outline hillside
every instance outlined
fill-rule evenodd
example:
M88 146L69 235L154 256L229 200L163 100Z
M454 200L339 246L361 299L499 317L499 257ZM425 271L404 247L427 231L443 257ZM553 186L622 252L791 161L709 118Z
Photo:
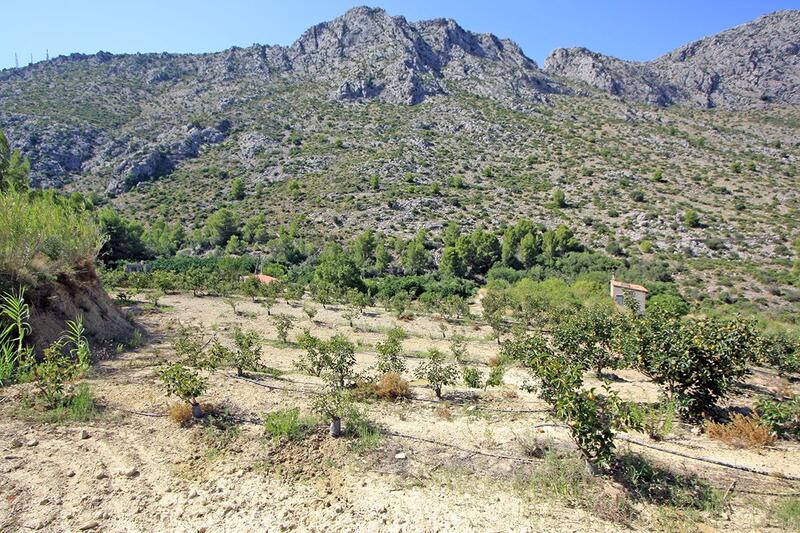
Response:
M787 310L797 295L785 276L798 230L797 166L800 155L800 112L795 105L796 55L796 12L782 12L686 47L646 65L648 69L614 59L603 68L612 76L608 86L586 80L549 60L544 72L512 42L491 35L470 33L449 19L411 23L379 9L355 8L333 21L313 26L289 47L255 45L209 54L74 55L0 73L0 125L31 160L35 185L108 195L114 207L148 225L159 221L178 222L190 232L221 206L232 205L243 219L262 213L270 233L302 214L305 232L346 237L366 227L405 237L426 226L435 235L450 220L497 229L524 216L547 225L569 224L587 245L629 258L666 261L685 289L727 301L746 300ZM700 69L731 43L768 49L760 63L772 74L758 78L771 88L769 96L733 84L738 72L734 59L722 61L717 110L697 109L697 94L645 89L615 91L627 99L611 97L603 89L631 85L616 81L619 71L632 78L689 76L681 68ZM244 179L246 198L232 201L228 195L234 178ZM551 198L556 189L565 191L566 205L554 208ZM697 210L699 223L686 224L685 213ZM647 102L689 104L652 108Z

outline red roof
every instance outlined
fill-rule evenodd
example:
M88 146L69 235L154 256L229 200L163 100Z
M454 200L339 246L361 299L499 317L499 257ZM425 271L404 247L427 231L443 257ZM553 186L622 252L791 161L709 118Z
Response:
M622 288L646 293L649 292L644 286L633 284L618 281L611 279L611 285L613 286Z
M262 274L255 274L253 275L245 276L245 278L254 278L260 281L261 283L268 284L279 281L278 279L271 276L266 275Z

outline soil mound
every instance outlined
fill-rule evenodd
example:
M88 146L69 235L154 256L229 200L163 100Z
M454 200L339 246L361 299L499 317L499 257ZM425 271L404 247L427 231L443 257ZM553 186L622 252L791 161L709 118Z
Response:
M88 339L97 343L124 342L128 340L137 328L130 317L118 307L105 291L92 265L84 265L71 275L61 275L54 280L41 283L28 293L31 312L32 335L29 340L38 347L46 346L56 340L65 329L67 321L82 316Z

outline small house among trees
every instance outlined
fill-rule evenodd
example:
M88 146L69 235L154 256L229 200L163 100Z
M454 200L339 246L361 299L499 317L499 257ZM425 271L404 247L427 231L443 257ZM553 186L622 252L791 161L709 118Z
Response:
M640 314L644 314L646 298L648 290L643 286L619 281L612 277L610 284L610 291L612 299L619 305L626 305L626 299L632 299L637 303Z

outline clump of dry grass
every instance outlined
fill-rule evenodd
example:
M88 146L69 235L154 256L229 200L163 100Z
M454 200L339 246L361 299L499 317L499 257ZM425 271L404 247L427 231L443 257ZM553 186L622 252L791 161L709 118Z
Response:
M193 420L192 410L191 405L185 402L176 402L168 406L168 417L174 422L182 426L189 426ZM217 410L215 405L210 403L202 403L201 408L205 416L217 414Z
M435 413L437 417L443 420L448 421L452 419L452 413L450 409L446 406L440 406L435 409Z
M192 418L192 410L190 404L183 402L178 402L170 405L168 409L168 417L174 422L183 426L185 426L189 424Z
M378 398L391 400L404 399L410 398L412 394L408 382L395 372L388 372L382 376L378 382L374 386L374 391Z
M710 438L720 441L737 448L757 448L774 444L776 437L773 432L757 418L747 417L736 412L729 423L717 423L709 421L706 424L706 432Z

